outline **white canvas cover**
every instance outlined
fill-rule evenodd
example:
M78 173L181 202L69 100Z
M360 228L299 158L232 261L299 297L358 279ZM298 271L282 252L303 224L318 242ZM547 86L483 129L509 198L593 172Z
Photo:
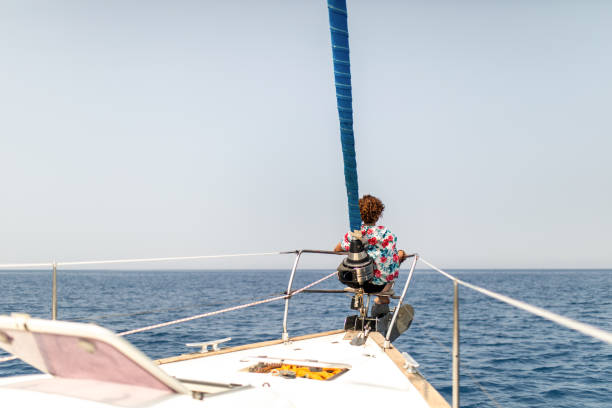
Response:
M108 330L95 325L60 321L53 321L31 318L26 315L14 315L12 316L0 316L0 347L36 368L57 378L92 380L147 388L172 393L188 393L185 387L153 364L151 360L126 341Z

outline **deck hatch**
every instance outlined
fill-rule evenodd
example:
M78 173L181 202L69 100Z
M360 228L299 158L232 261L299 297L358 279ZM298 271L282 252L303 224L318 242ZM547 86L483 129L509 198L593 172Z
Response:
M268 363L260 362L241 370L253 373L267 374L279 376L286 378L303 378L322 381L331 380L348 371L348 368L332 367L320 367L298 364L276 363Z

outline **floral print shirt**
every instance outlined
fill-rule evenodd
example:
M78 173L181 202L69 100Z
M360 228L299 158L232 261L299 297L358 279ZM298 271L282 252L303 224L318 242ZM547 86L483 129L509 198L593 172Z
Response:
M399 256L396 247L397 237L389 230L383 226L370 226L362 224L361 229L362 235L368 255L373 259L375 264L373 284L382 285L392 281L398 277L399 273ZM346 233L341 245L345 251L349 251L350 241L350 233Z

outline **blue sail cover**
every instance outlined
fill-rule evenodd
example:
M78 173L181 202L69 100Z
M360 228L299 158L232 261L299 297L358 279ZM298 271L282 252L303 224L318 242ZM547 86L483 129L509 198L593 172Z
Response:
M328 4L333 60L336 91L337 102L340 124L340 131L344 165L345 182L347 191L350 227L351 231L361 229L361 220L358 201L359 199L353 126L352 94L350 69L349 46L346 0L328 0Z

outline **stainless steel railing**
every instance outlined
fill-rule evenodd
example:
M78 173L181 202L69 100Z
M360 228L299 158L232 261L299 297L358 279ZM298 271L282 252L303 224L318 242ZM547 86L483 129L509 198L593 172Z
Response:
M313 250L304 249L300 250L295 250L296 255L290 276L288 285L286 293L288 295L285 301L285 306L283 320L283 331L281 336L283 341L289 341L289 336L287 327L289 304L291 297L292 286L299 261L303 253L327 254L334 255L346 255L346 252L340 252L320 250Z
M416 253L414 254L407 255L407 258L414 258L410 270L409 275L403 289L402 294L399 299L397 307L396 307L390 324L385 337L384 348L390 348L390 338L393 327L397 319L398 314L401 306L405 297L413 275L419 256Z

